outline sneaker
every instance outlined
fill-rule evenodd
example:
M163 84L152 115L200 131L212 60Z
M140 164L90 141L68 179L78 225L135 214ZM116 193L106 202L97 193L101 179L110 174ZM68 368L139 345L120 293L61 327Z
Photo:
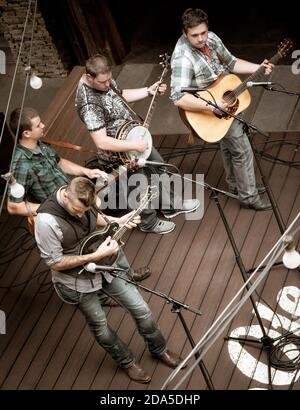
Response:
M264 200L261 198L258 199L258 200L253 203L248 204L242 203L239 205L243 208L254 209L252 210L259 211L264 211L273 209L271 204L268 200Z
M174 218L175 217L180 214L184 214L192 212L199 208L200 204L200 201L197 199L186 199L188 200L184 200L183 203L182 209L172 211L169 213L164 213L164 217L168 219Z
M147 233L165 234L172 232L175 228L176 226L174 222L171 222L158 219L156 223L153 228L146 229L141 227L140 228L141 231Z

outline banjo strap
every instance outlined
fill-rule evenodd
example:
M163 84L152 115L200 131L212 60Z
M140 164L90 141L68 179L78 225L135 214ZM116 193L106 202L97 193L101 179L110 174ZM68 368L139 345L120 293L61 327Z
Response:
M143 122L144 122L144 120L139 114L135 112L132 108L127 102L121 93L111 84L110 87L122 100L129 111L137 117Z

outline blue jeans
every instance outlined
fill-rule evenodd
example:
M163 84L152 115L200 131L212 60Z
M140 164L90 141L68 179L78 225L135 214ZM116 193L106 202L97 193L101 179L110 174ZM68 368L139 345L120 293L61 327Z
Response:
M226 175L226 180L230 189L237 188L240 201L248 204L256 202L259 198L256 186L255 170L254 169L252 148L247 135L243 130L243 128L241 124L235 120L232 124L228 132L220 142L221 151Z
M152 355L158 356L166 350L166 342L160 330L158 325L154 320L149 307L139 292L137 287L121 279L116 277L109 283L103 278L103 292L100 290L89 293L82 293L71 289L60 283L55 284L56 291L65 302L76 304L84 316L89 327L97 342L107 351L120 367L126 368L131 366L134 361L133 354L125 344L111 328L108 324L106 315L101 305L101 298L103 297L104 292L111 296L119 302L123 307L129 311L136 323L139 333L144 339ZM119 276L127 277L126 273L119 273Z

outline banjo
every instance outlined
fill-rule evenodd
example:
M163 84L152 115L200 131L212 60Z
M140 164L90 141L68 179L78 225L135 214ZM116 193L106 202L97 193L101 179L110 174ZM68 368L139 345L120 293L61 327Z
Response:
M136 120L127 121L117 130L116 138L120 140L136 141L138 139L142 138L147 144L147 148L144 152L140 153L136 151L122 152L118 152L119 158L123 161L128 161L139 159L146 159L150 156L152 149L152 137L149 131L150 122L152 118L154 112L155 104L156 97L158 93L158 86L153 96L147 112L145 120L140 121ZM166 53L160 56L162 60L159 64L163 66L163 71L159 79L159 83L163 83L162 82L169 68L170 56ZM127 103L119 93L118 94L123 100L128 109L132 112L137 116L137 115Z
M124 224L120 227L117 222L108 222L107 226L103 229L99 230L98 229L93 232L85 237L81 242L79 251L79 255L89 254L95 252L96 250L107 237L111 236L112 239L117 241L122 247L124 244L121 240L122 237L129 228L125 226L128 222L132 221L134 217L140 214L146 207L150 201L158 196L157 192L151 193L151 188L152 187L148 186L146 191L140 201L139 206L132 214ZM115 254L101 259L101 264L104 265L110 266L114 263L117 258L118 254ZM108 221L106 217L105 219Z

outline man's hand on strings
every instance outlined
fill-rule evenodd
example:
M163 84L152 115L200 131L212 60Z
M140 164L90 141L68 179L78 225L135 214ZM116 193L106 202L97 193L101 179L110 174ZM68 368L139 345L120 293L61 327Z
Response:
M274 64L270 63L266 58L262 63L261 66L264 67L265 71L265 75L270 75L272 72L274 68Z
M152 95L154 95L156 91L157 90L158 94L162 95L166 92L167 88L167 85L165 83L161 83L158 81L156 82L148 88L148 92ZM156 89L158 88L158 90Z

